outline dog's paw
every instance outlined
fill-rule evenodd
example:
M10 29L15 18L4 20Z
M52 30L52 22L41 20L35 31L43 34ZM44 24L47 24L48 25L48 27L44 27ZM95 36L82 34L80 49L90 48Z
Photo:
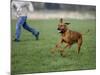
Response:
M54 54L55 52L55 50L53 49L51 49L51 53Z
M66 57L66 54L65 53L61 53L60 54L62 57Z

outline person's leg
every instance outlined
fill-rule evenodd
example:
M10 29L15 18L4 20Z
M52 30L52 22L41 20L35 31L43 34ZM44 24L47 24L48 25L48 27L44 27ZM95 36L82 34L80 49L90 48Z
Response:
M33 34L36 38L37 41L39 38L39 33L35 28L31 28L26 22L24 22L23 27L25 29Z
M15 41L17 41L18 42L20 38L21 32L21 25L23 25L25 21L23 20L26 20L22 17L19 17L17 22L16 25L16 34Z

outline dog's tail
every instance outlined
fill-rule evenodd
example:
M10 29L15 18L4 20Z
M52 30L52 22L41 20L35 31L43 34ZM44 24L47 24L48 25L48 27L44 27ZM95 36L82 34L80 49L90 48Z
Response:
M83 39L81 34L78 40L78 55L80 53L80 49L83 42Z
M81 34L85 35L87 34L92 30L88 29L86 31Z

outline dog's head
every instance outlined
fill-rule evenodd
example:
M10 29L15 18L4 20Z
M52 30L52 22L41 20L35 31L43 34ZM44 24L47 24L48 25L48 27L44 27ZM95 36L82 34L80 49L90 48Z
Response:
M67 29L67 25L71 24L69 23L64 23L62 18L61 17L60 22L58 25L57 31L58 29L60 33L62 33L66 32L68 28Z

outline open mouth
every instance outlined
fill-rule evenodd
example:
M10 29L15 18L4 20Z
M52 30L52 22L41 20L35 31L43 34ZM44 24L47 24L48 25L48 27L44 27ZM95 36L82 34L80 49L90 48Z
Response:
M64 29L61 29L59 28L57 29L59 33L64 33Z
M59 33L62 33L60 32L62 31L58 30Z
M63 30L58 30L59 33L63 33Z

